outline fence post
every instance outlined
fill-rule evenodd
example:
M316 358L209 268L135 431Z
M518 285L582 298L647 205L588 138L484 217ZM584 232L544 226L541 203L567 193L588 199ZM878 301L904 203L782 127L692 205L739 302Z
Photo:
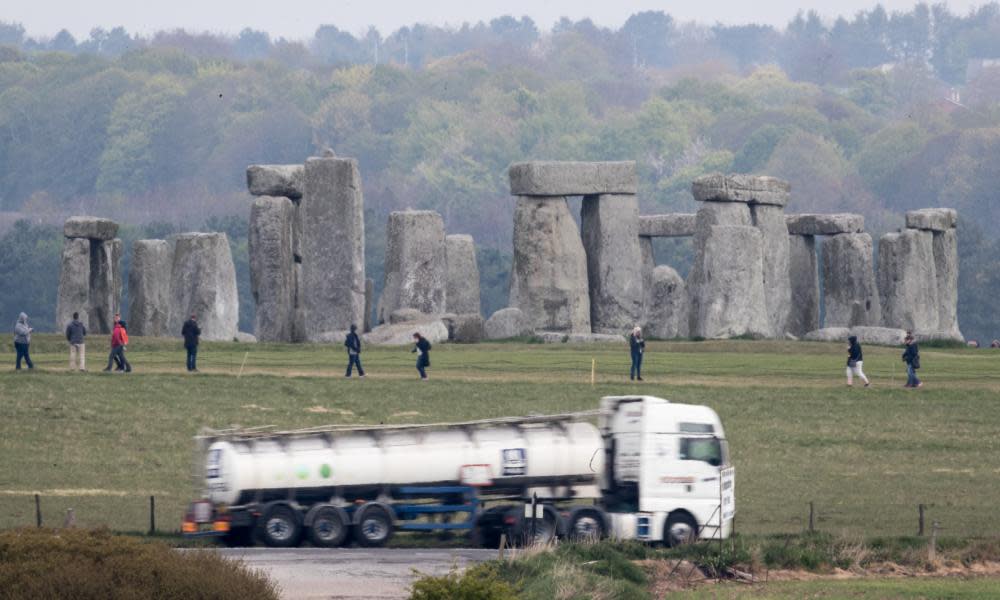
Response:
M924 536L925 532L925 505L922 503L918 505L919 521L918 532L918 536Z
M933 521L931 535L928 548L928 561L932 562L936 560L936 543L937 533L940 526L939 521Z
M812 533L814 532L814 502L810 500L809 505L809 532Z
M42 526L42 515L40 505L40 495L36 493L34 496L36 512L36 526L41 529Z
M156 530L155 513L155 496L150 494L149 501L149 535L154 535Z
M75 512L73 508L69 508L66 510L66 514L64 522L64 528L70 528L75 527L76 523L75 518Z

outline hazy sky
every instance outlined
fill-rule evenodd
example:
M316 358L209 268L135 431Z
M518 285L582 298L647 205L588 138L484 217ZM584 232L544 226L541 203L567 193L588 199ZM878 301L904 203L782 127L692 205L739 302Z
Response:
M875 6L876 0L678 0L670 1L618 0L267 0L0 0L0 20L21 22L31 36L49 36L66 27L79 39L87 37L92 27L100 26L109 29L120 24L131 32L143 33L180 27L190 30L235 33L246 27L267 31L275 37L281 36L294 39L310 38L319 24L333 24L352 33L361 33L370 25L376 25L383 34L416 22L442 25L490 19L504 14L531 16L540 28L547 29L561 16L579 19L588 17L600 25L618 27L633 13L644 10L662 10L683 21L738 23L758 22L784 26L799 9L815 9L825 17L849 14ZM946 2L954 12L963 13L984 1L952 0ZM912 8L915 2L911 0L881 0L888 11Z

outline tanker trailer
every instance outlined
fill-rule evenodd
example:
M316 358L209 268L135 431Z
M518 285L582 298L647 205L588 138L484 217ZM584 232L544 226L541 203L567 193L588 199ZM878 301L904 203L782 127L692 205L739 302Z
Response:
M733 515L733 474L719 418L707 407L673 404L657 397L604 397L599 410L567 414L489 419L469 422L411 425L333 426L287 431L264 429L207 430L197 438L202 499L190 504L182 528L187 536L223 536L229 544L251 544L256 539L275 547L297 546L304 538L316 546L335 547L353 540L363 546L383 546L396 531L464 530L486 546L495 547L504 533L512 543L546 542L558 536L585 538L610 536L673 543L728 535Z

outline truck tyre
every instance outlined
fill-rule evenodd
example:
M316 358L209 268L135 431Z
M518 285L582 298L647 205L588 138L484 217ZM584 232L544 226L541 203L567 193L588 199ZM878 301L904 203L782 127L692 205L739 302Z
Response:
M360 508L355 523L355 539L360 547L380 547L386 545L393 533L393 518L387 509L382 506L374 504L368 504Z
M665 544L669 547L675 547L691 543L697 539L698 533L698 526L694 518L688 512L674 512L669 515L665 523L663 536Z
M472 543L477 546L490 549L495 549L499 548L502 533L507 533L504 523L504 517L512 508L508 505L503 505L490 508L483 512L477 517L475 526L472 531Z
M350 524L346 514L343 510L333 506L321 506L313 513L310 527L308 529L308 537L311 543L318 547L339 547L345 542L350 530Z
M275 504L266 510L263 516L258 522L258 536L268 547L294 547L298 545L302 534L301 516L297 511L285 504Z
M513 514L517 517L516 524L508 533L508 537L513 545L528 547L535 545L545 545L555 541L559 531L559 516L553 507L543 504L543 517L534 524L534 534L532 538L532 524L530 519L526 519L523 514L524 510L523 506L519 506L511 510L508 515Z
M568 535L572 541L596 541L605 538L607 534L604 517L599 510L591 509L581 509L574 513L571 518L568 530Z

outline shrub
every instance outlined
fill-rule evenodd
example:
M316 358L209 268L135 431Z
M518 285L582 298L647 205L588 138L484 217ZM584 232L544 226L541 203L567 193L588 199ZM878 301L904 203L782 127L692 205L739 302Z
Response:
M226 599L278 600L277 587L262 572L251 570L241 563L223 557L214 551L200 550L178 551L160 542L151 542L115 535L106 530L68 530L21 529L0 532L0 600L56 600L65 599L82 600L97 599L120 600L136 598L165 599Z
M472 567L460 574L456 568L444 576L423 576L413 584L410 600L514 600L516 596L511 586L500 579L494 566L489 563Z

